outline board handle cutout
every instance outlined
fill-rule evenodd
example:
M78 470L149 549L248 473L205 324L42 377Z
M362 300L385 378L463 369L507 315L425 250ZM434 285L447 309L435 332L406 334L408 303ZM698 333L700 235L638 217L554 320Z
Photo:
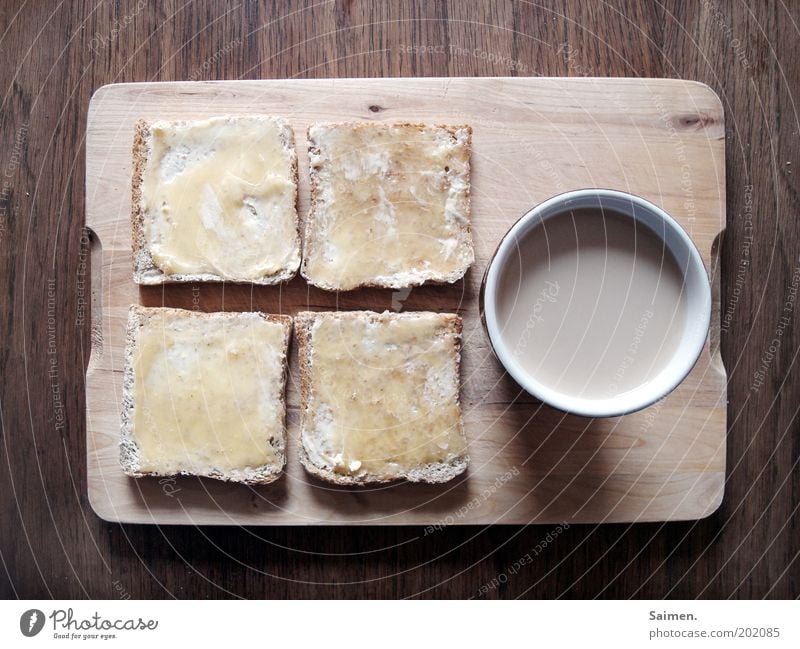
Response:
M94 230L86 225L85 231L89 241L90 287L90 353L87 372L91 371L103 355L104 344L103 333L102 284L102 243Z
M728 377L721 354L721 262L720 253L726 230L722 229L716 236L712 243L709 260L710 264L709 272L711 281L712 301L711 322L709 332L709 344L710 366L722 375Z

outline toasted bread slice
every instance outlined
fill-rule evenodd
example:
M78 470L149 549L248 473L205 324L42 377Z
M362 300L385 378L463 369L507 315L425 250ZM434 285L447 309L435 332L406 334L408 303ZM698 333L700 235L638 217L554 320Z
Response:
M358 311L318 313L302 312L295 319L299 356L302 417L300 459L307 471L324 480L343 485L366 485L404 479L415 482L439 483L449 481L466 470L469 461L459 402L460 342L462 323L458 315L421 312L396 314Z
M285 463L285 387L288 347L291 331L291 317L258 313L205 313L169 308L149 308L133 305L129 313L124 377L120 461L125 473L134 477L192 475L250 484L269 483L278 478Z
M267 115L217 117L199 121L139 122L136 127L133 149L132 206L132 239L134 262L134 280L140 284L159 284L167 282L222 281L274 284L290 279L296 274L300 261L300 243L297 212L297 160L292 129L281 119Z
M403 288L426 283L452 283L461 278L475 259L469 218L471 127L376 123L317 124L308 130L311 192L311 208L305 225L304 252L301 273L311 284L327 290L349 290L364 286Z

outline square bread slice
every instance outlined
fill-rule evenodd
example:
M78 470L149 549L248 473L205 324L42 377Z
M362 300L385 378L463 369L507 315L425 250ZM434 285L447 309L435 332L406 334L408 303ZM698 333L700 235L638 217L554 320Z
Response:
M326 481L346 485L365 485L404 479L414 482L440 483L450 480L463 472L469 461L459 402L460 345L462 322L458 315L423 312L399 313L351 312L299 313L294 321L299 353L302 420L300 461L310 473Z
M205 313L169 308L149 308L133 305L129 312L124 378L120 459L124 472L131 477L191 475L250 484L270 483L278 478L285 463L285 388L288 346L292 327L290 317L257 313Z
M426 282L451 283L461 278L475 259L469 218L471 127L416 124L365 123L316 124L308 130L311 192L311 207L305 226L303 259L301 273L309 283L327 290L349 290L364 286L399 288L421 285Z
M253 115L216 117L197 121L175 121L137 122L133 147L132 204L132 238L135 282L142 284L161 284L167 282L226 281L259 284L274 284L291 279L297 272L300 262L300 242L297 212L297 162L293 131L281 118Z

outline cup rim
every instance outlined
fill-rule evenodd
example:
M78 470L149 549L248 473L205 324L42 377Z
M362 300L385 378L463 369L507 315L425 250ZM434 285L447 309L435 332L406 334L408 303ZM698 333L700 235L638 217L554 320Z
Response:
M711 317L711 286L703 259L693 240L680 224L664 210L650 201L634 194L618 190L599 188L586 188L557 194L530 209L510 227L499 243L486 268L480 291L480 305L481 317L494 353L505 369L524 390L541 401L564 412L589 417L613 417L635 412L655 403L670 393L685 379L697 362L707 340ZM552 389L538 381L514 360L500 332L496 309L497 287L501 272L507 263L509 255L519 238L541 222L541 214L561 204L567 209L568 201L593 196L600 201L604 198L628 201L641 210L648 212L666 225L667 229L677 236L689 255L689 266L684 272L684 278L691 272L702 271L701 293L696 303L690 306L689 318L698 318L690 333L689 345L681 343L680 350L656 377L670 370L673 378L659 389L645 390L647 383L634 390L640 397L632 398L630 392L601 399L591 399L569 395ZM634 209L622 215L635 219ZM663 235L654 231L654 235L664 240Z

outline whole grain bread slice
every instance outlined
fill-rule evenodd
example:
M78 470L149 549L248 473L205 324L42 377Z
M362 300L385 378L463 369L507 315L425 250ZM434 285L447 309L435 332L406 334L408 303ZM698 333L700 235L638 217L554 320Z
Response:
M181 475L190 475L253 485L271 483L280 477L286 462L285 385L288 363L288 349L291 337L292 321L291 316L266 314L259 312L242 313L226 312L205 313L173 308L131 305L126 330L125 364L123 378L120 446L120 463L124 473L131 477L171 477ZM208 319L213 318L233 319L243 316L255 316L283 326L283 370L281 378L282 389L279 396L281 416L280 433L270 441L276 459L272 463L247 469L223 471L216 469L201 473L182 471L156 472L141 469L140 450L136 440L134 427L135 395L134 389L135 379L134 354L140 330L152 316L164 314L178 318Z
M401 289L427 284L451 284L462 278L475 259L470 219L471 191L470 177L471 171L472 127L466 124L456 125L413 123L347 122L343 123L321 123L313 125L307 129L310 188L310 207L303 228L303 258L299 273L311 284L328 291L349 290L365 287ZM418 130L439 129L466 151L467 160L464 171L457 179L464 183L463 200L458 202L457 217L458 225L453 234L463 252L461 264L448 273L433 273L423 269L408 269L404 272L360 282L352 286L344 286L340 283L328 281L314 275L309 268L309 259L323 243L316 235L318 225L324 218L330 218L329 211L333 209L324 198L325 186L330 180L323 177L331 163L324 157L319 135L327 128L366 130L382 127L391 127ZM456 174L455 169L446 169L445 177L451 184Z
M435 316L439 319L445 332L454 336L456 343L453 354L456 380L456 396L460 390L460 342L463 324L460 316L446 313L434 314L429 312L383 313L368 311L352 311L348 312L300 312L295 316L294 328L297 345L300 376L301 422L300 442L298 451L300 462L309 473L324 481L340 485L363 486L389 483L404 480L411 482L438 483L448 482L466 471L470 462L460 410L457 424L459 433L465 442L464 451L442 462L433 462L414 467L400 475L367 474L355 476L335 472L329 467L320 466L312 460L306 448L306 436L309 431L311 413L313 362L313 328L320 318L337 318L343 320L373 320L387 316L408 319Z
M135 124L135 129L132 150L131 226L132 230L133 274L135 283L143 285L157 285L167 283L192 282L216 282L227 281L249 283L261 285L272 285L288 281L296 275L299 266L301 243L299 221L296 214L298 197L298 164L293 130L282 118L263 115L248 115L244 116L224 116L216 119L235 119L244 117L271 121L279 125L282 142L285 152L290 158L290 172L294 187L294 197L296 230L294 245L297 251L298 263L284 268L275 274L251 280L240 280L223 277L214 273L176 274L164 273L155 263L147 243L145 233L145 212L142 199L143 178L148 159L150 148L148 142L150 135L151 122L141 119ZM173 124L189 124L188 120L179 120Z

